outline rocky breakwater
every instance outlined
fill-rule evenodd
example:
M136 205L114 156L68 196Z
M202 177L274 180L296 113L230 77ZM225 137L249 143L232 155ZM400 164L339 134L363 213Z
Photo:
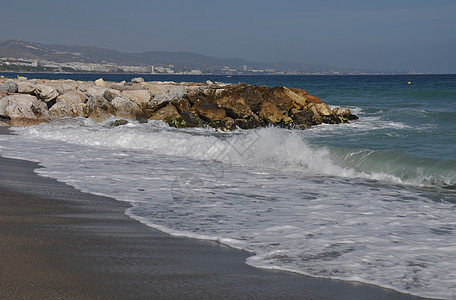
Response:
M338 108L331 109L317 97L310 95L305 90L282 87L253 86L246 84L226 84L209 82L201 83L146 82L141 78L135 78L130 82L109 82L99 79L94 82L67 80L28 80L25 76L12 79L0 79L0 125L26 126L68 117L81 117L90 118L99 123L111 117L129 119L136 119L141 122L152 120L161 120L174 127L180 128L210 126L220 130L247 129L271 125L300 129L324 123L331 124L347 123L358 118L347 108Z

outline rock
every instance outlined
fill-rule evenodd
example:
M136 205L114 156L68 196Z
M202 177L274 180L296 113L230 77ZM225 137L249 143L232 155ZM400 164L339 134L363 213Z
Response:
M289 88L290 90L296 94L297 94L302 97L305 98L308 94L308 92L302 89L294 88Z
M109 102L103 97L97 96L99 97L91 97L86 103L84 114L86 117L91 116L93 112L99 109L103 110L112 115L116 114L115 113L115 109L111 103Z
M307 96L308 95L306 91L298 89L289 89L285 87L283 87L283 93L288 97L294 102L294 106L299 109L303 107L307 104L305 96Z
M231 118L229 117L227 117L223 119L222 120L210 122L209 125L210 126L219 130L224 131L228 131L236 129L235 121Z
M185 95L187 95L187 88L184 86L180 85L176 86L176 85L152 83L148 83L146 84L142 84L143 88L147 89L154 98L159 98L165 100L171 101L175 99L180 99L184 98Z
M326 124L338 124L343 123L346 121L342 118L334 115L328 115L326 116L322 116L322 122Z
M151 112L152 113L164 107L169 104L169 100L165 99L161 99L160 97L156 97L149 101L148 105L147 106L147 110Z
M117 116L125 118L135 118L138 113L141 113L140 107L134 102L128 99L127 99L120 97L116 97L111 103L114 109L114 115Z
M291 117L287 116L285 116L282 121L282 124L288 126L292 125L293 121L293 119Z
M57 97L56 101L57 103L62 102L72 105L77 106L81 105L85 106L86 99L84 94L82 92L75 90L71 90L73 91L69 91L64 94Z
M57 82L54 87L60 95L64 94L69 91L75 90L78 88L78 84L76 81L70 80L66 80Z
M83 91L86 95L86 99L88 99L92 97L103 97L103 96L107 89L106 87L93 86L91 87L87 87L84 89L80 91Z
M259 114L260 118L261 118L268 123L275 124L279 123L283 120L286 115L283 112L283 111L278 108L274 103L270 102L266 102L262 103L261 108Z
M120 91L126 90L127 88L124 84L120 84L115 83L111 84L110 83L109 88L112 89Z
M136 115L135 118L139 123L148 123L148 118L144 113L140 113Z
M314 105L317 109L320 115L323 116L329 116L333 115L333 113L331 109L324 103L314 103Z
M147 84L149 85L145 85L153 98L149 102L147 106L147 110L150 115L154 112L166 106L170 102L174 100L184 99L184 96L186 96L186 90L184 86L176 87L171 86L167 85L158 85L160 84L153 85Z
M2 91L6 93L16 93L18 91L18 87L17 83L16 83L12 81L8 81L0 85L0 91Z
M119 90L115 89L109 89L104 92L103 97L109 101L110 102L116 98L121 96L121 92Z
M225 96L217 100L217 102L218 106L224 109L229 117L236 118L234 119L240 118L244 119L248 117L254 113L251 110L246 104L244 99L240 98L233 100L230 98Z
M252 129L253 128L262 127L266 125L266 124L263 119L262 119L258 116L254 114L247 119L249 123L249 127L250 125Z
M178 128L180 128L201 127L205 122L200 118L194 114L192 113L187 112L183 112L178 116L168 118L167 122L170 126Z
M28 81L19 81L21 82L17 82L17 91L18 93L29 94L33 93L33 92L35 89L35 85Z
M258 113L260 109L261 104L264 100L263 99L263 95L267 88L263 86L256 87L254 86L232 86L226 89L222 93L222 97L226 97L231 100L237 102L245 103L250 109L254 113Z
M57 97L56 102L49 110L50 116L56 118L84 116L86 115L85 95L81 92L76 90L72 90L64 94Z
M149 119L156 120L161 120L177 118L179 115L178 111L175 106L169 103L169 104L164 107L153 113Z
M242 129L249 129L254 128L249 126L248 120L244 119L235 119L234 121L234 125L239 128Z
M101 87L105 87L106 86L105 81L101 78L98 79L94 81L95 86Z
M213 103L203 103L199 105L196 109L200 117L204 120L208 122L219 121L223 120L226 116L226 111L223 109L217 106L217 104Z
M335 108L334 112L317 97L309 95L305 90L283 87L253 86L241 83L236 85L210 82L200 83L144 82L143 78L138 77L127 83L106 82L101 78L93 82L62 80L0 80L0 84L4 90L13 91L12 83L17 84L17 91L25 94L30 93L37 95L49 109L48 115L55 118L81 116L89 117L98 122L114 116L125 118L135 118L140 122L147 122L148 118L167 122L171 126L180 128L202 126L206 124L220 130L231 130L236 128L249 129L271 124L288 127L303 128L316 124L327 123L335 124L357 118L346 108ZM0 92L0 99L7 97L9 92Z
M46 104L43 102L38 100L35 96L29 95L10 95L0 99L0 116L4 118L11 119L23 119L44 120L48 119L49 113Z
M114 127L126 125L129 123L127 120L121 119L119 120L117 120L111 123L110 126Z
M303 125L299 128L306 128L311 126L314 125L314 116L315 116L314 112L310 109L306 109L301 111L296 111L298 112L294 113L292 117L294 125Z
M300 97L296 94L295 94L285 87L276 87L267 91L263 96L264 101L268 101L271 102L276 105L276 107L282 111L286 114L290 109L294 107L294 102L295 102L289 95L293 93L295 96Z
M96 107L91 113L89 117L95 122L102 122L110 118L114 116L105 110L101 109L100 107Z
M83 116L85 115L84 111L85 105L84 103L80 103L79 105L75 105L67 103L62 101L55 104L49 109L49 114L51 118L55 118L74 117Z
M121 97L127 99L128 99L136 103L139 107L143 109L147 107L151 97L149 91L145 90L125 90L121 92Z
M334 115L344 117L349 117L347 116L351 115L351 110L348 108L337 107L332 110L332 111Z
M59 96L59 94L56 89L50 86L48 86L44 84L36 84L35 87L35 89L33 93L39 98L46 102L49 102L55 99Z
M22 76L17 76L17 80L20 81L25 81L29 78Z
M142 90L144 89L142 85L138 84L128 83L126 83L123 90Z
M346 118L349 120L358 120L359 118L357 115L351 114Z
M179 113L186 112L190 112L192 111L192 107L190 103L187 99L175 99L171 101L171 105L172 104L176 107L179 112Z

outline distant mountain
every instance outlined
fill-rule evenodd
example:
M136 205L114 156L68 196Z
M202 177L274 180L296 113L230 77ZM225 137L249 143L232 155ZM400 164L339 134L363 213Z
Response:
M62 63L74 62L93 63L112 63L122 65L128 65L139 66L143 65L164 66L172 65L177 69L200 69L206 72L216 72L221 70L226 67L241 70L245 64L251 69L269 70L295 72L316 72L343 71L333 66L315 65L292 62L280 62L274 63L254 62L238 58L227 59L219 58L188 52L177 52L151 51L140 53L124 53L119 51L88 46L43 45L43 44L22 41L18 40L11 40L0 43L0 57L32 59L35 60L44 60Z

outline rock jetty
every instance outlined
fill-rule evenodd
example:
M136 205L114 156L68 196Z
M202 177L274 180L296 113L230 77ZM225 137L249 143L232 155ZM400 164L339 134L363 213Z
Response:
M128 82L110 82L99 79L93 82L87 81L31 79L20 77L12 79L0 78L0 125L27 126L68 117L81 117L90 118L96 122L101 122L112 117L137 120L142 123L151 120L161 120L174 127L180 128L210 126L220 130L247 129L271 125L291 128L302 129L323 123L332 124L346 123L357 118L350 109L338 107L331 110L320 98L308 94L305 90L283 87L275 87L255 86L242 83L234 84L214 83L210 81L203 83L145 82L143 78L135 78Z

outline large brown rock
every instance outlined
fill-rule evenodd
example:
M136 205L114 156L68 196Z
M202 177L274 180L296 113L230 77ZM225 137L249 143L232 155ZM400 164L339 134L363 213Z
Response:
M0 91L2 91L8 93L16 93L18 89L17 83L13 81L10 80L2 84L0 84Z
M314 105L317 109L320 115L323 116L330 116L334 114L327 104L323 103L314 103Z
M0 100L0 116L4 118L11 119L23 119L44 120L48 119L49 115L48 109L46 104L35 97L35 96L23 94L25 95L11 95L4 97Z
M17 82L17 84L18 89L17 90L18 93L29 94L33 93L33 92L35 89L35 85L32 83L28 81L21 81Z
M274 103L276 107L285 113L287 113L290 109L294 107L294 102L292 98L289 95L293 93L297 98L299 96L298 95L291 92L288 88L284 87L276 87L270 89L266 91L263 97L264 100L267 101Z
M81 116L85 116L86 100L85 96L82 92L75 90L70 90L64 94L57 97L56 102L49 110L50 116L54 118L73 117Z
M332 110L332 111L334 115L344 117L349 117L352 113L350 109L348 108L337 107Z
M213 103L201 103L196 109L200 117L204 120L208 122L219 121L223 120L226 116L226 111L223 109L217 106L217 104Z
M86 99L85 95L81 92L76 90L71 90L57 97L56 101L57 103L62 102L76 106L83 105L85 106Z
M205 123L202 119L195 115L195 114L187 112L181 112L180 115L174 115L168 118L167 117L167 122L170 126L178 128L182 128L201 127Z
M89 117L92 113L94 111L98 108L108 112L108 113L113 114L115 113L115 109L112 104L103 97L97 96L99 97L92 97L87 100L85 110L84 117Z
M178 111L174 105L170 104L168 104L168 105L160 109L154 113L152 115L149 119L154 120L162 120L175 118L179 116L179 115Z
M105 81L101 78L98 79L94 81L95 86L105 87L106 85Z
M109 101L110 102L116 98L121 96L121 91L120 91L116 89L109 89L105 91L103 95L105 99Z
M54 87L58 92L61 95L73 90L76 90L78 86L78 84L76 81L72 80L59 80L59 81L55 83Z
M145 90L125 90L121 92L121 97L127 99L128 99L136 103L139 107L143 109L146 108L151 98L149 91Z
M313 96L307 93L307 91L301 89L291 88L290 90L304 98L305 98L307 103L322 103L321 99L319 97Z
M103 97L103 96L105 92L108 88L104 87L96 86L92 84L88 84L80 86L79 85L79 90L86 94L86 98L88 99L92 97Z
M262 119L268 123L275 124L280 123L286 116L283 111L278 108L274 103L270 102L266 102L262 103L259 115Z
M134 102L128 99L127 99L120 97L116 97L111 103L111 104L114 109L114 115L117 116L124 118L135 118L137 114L141 113L141 110L139 106Z
M294 103L294 107L299 108L301 108L307 105L306 98L303 96L307 96L307 92L303 90L295 89L289 89L285 87L284 86L283 91L284 95L290 98Z
M110 118L114 116L105 110L101 109L100 107L96 107L91 113L89 117L95 122L102 122Z
M49 109L49 114L51 118L57 118L72 117L85 116L85 111L84 113L85 104L83 103L78 104L80 105L75 105L64 102L59 102L55 104Z
M186 112L192 112L192 107L190 103L187 99L175 99L171 101L171 105L172 104L176 107L179 112L179 113Z
M253 113L250 108L246 105L245 100L246 99L240 98L233 99L229 96L225 96L216 100L219 107L224 109L229 117L235 118L235 119L239 118L243 118L243 119L247 118L251 115L253 114Z
M241 90L235 89L230 89L233 99L240 98L244 100L246 104L254 113L258 113L264 100L263 97L264 93L266 92L268 88L264 86L249 86L241 87Z
M291 91L295 93L304 98L308 95L308 92L302 89L294 88L290 88Z
M155 97L154 98L150 100L145 110L146 115L151 115L155 112L162 108L163 108L169 104L171 102L167 98Z
M305 110L298 111L294 113L292 117L294 125L298 125L302 126L299 128L306 128L311 126L318 122L315 118L315 115L313 111L309 109L303 109Z
M34 94L39 98L46 102L49 102L55 99L59 96L59 94L56 89L50 86L43 84L36 84L35 87Z

